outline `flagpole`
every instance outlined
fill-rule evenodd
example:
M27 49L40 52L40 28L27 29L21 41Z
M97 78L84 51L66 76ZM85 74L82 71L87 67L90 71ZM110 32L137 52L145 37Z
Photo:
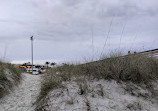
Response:
M33 36L30 37L31 41L31 50L32 62L32 75L33 73Z

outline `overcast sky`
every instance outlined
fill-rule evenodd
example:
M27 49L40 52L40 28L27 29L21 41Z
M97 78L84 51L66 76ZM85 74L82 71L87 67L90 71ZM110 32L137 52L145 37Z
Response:
M34 35L34 55L35 63L45 63L46 60L52 62L66 62L79 61L85 59L96 59L100 57L101 53L106 54L116 51L120 51L126 54L128 50L135 51L140 51L158 48L158 0L0 0L0 55L1 59L5 59L10 61L14 63L22 63L30 60L31 56L30 46L31 48L30 40L30 36Z

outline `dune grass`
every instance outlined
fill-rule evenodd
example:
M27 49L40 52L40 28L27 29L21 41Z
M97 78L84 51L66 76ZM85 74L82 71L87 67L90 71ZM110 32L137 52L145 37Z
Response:
M39 94L38 102L45 98L49 92L50 91L56 88L62 87L62 82L65 81L69 81L74 80L78 82L82 82L86 80L90 81L93 80L98 80L102 79L109 80L115 80L118 82L131 82L135 84L145 84L148 89L152 91L153 87L152 86L152 81L158 79L158 61L154 57L150 57L146 55L142 54L135 54L131 55L125 56L112 55L111 57L101 60L84 64L77 65L69 64L64 64L55 68L54 68L47 70L47 73L43 78L40 95Z
M17 67L9 63L4 63L0 61L0 98L4 96L4 94L6 94L12 87L13 86L19 83L19 82L21 78L21 70Z

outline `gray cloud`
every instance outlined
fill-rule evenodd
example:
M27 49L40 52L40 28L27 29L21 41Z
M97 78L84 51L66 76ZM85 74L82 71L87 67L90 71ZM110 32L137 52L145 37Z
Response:
M88 57L92 57L92 33L93 33L95 53L95 57L99 56L103 48L107 35L110 25L111 20L113 19L109 37L106 44L105 51L103 52L109 52L113 50L118 49L119 44L123 26L126 25L125 29L123 33L121 44L121 51L135 50L139 49L142 50L146 50L154 48L157 48L157 44L155 42L158 38L157 39L158 31L157 33L158 23L157 24L158 14L157 9L158 1L156 0L110 0L112 1L106 0L53 0L16 0L12 1L8 0L3 1L1 0L0 3L0 43L3 45L0 49L2 56L3 54L4 47L6 43L11 47L18 51L21 54L17 54L10 48L8 48L8 59L16 61L22 60L20 61L28 60L30 57L30 50L29 52L30 44L29 37L34 35L35 39L35 48L36 54L35 58L39 60L41 59L44 60L55 60L59 61L66 60L72 60L80 58L83 56L87 55Z

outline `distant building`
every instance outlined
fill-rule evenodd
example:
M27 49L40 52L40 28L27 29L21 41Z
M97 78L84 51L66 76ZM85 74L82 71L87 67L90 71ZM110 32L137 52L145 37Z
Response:
M38 74L44 72L44 70L46 67L42 65L33 65L33 74ZM32 65L22 64L24 65L20 65L19 67L24 69L24 71L26 71L28 73L32 73Z
M26 72L31 73L32 71L32 65L20 65L19 67L24 69ZM34 64L33 67L34 68L35 68Z
M158 58L158 49L152 49L154 50L150 50L142 52L140 53L149 54L147 55L152 56Z

